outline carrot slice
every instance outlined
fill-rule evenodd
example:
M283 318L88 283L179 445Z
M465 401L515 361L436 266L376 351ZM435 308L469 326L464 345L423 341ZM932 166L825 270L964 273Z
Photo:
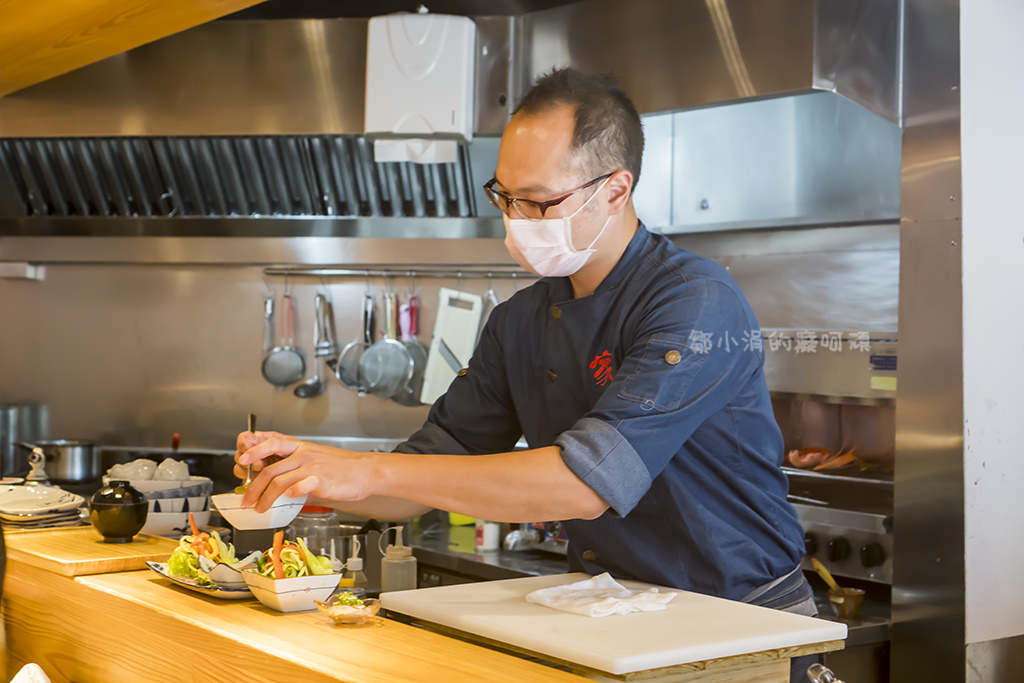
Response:
M282 563L280 558L284 543L284 532L283 529L275 533L273 540L273 551L271 557L274 570L275 579L284 579L285 575Z
M194 516L192 512L189 512L188 519L192 534L194 537L199 535L199 531L194 519Z

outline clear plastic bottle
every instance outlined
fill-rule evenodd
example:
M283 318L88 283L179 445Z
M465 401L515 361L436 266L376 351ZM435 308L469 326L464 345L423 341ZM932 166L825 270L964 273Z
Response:
M364 566L363 558L359 556L360 550L360 545L358 539L353 539L352 556L347 559L346 566L346 571L343 576L343 580L352 580L351 586L355 589L361 589L364 593L368 586L368 579L363 570Z
M387 546L381 565L381 592L386 592L415 589L417 585L417 562L410 547L402 544L402 526L395 527L396 536L395 543Z

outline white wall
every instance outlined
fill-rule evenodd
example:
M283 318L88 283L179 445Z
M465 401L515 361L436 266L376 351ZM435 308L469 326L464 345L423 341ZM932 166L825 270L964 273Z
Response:
M1019 0L964 0L961 4L961 85L963 204L963 303L966 604L966 637L968 644L1024 634L1024 429L1024 80L1020 77L1024 58L1024 3Z

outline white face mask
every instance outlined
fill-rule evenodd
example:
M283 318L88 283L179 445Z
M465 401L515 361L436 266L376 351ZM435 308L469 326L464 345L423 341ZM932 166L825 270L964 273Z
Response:
M522 267L543 277L564 277L577 273L595 251L593 247L600 238L611 219L610 214L598 234L586 249L577 250L573 244L571 219L586 207L607 183L607 178L592 196L575 212L569 216L535 221L524 219L510 219L506 213L503 217L506 230L505 244L512 257Z

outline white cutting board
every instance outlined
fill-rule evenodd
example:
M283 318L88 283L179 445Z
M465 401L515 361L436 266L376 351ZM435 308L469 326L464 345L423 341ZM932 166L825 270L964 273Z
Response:
M464 369L467 365L474 350L482 314L483 302L482 297L446 288L440 288L438 310L427 362L424 371L424 377L420 399L423 404L433 404L435 400L446 392L456 373L440 354L441 346L439 342L442 338Z
M577 573L457 585L382 594L381 601L385 609L614 674L624 673L847 638L847 625L682 591L663 611L594 618L563 612L524 601L526 594L534 590L570 583L588 578L587 574ZM629 588L650 588L646 583L620 581Z

